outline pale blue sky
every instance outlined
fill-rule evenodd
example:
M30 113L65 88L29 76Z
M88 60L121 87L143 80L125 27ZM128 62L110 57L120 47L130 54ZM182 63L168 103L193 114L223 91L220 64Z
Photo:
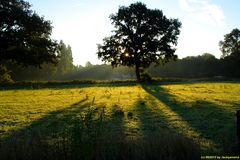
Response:
M34 10L40 15L44 16L48 20L52 21L53 27L54 25L52 37L57 40L62 40L67 44L71 45L73 53L74 63L84 65L88 61L94 64L102 62L97 59L96 51L97 51L96 43L102 43L103 38L111 34L112 26L109 19L109 14L117 12L118 8L123 5L127 6L132 3L136 2L136 0L28 0L29 3L33 5L32 8ZM181 33L180 34L176 53L180 58L190 56L200 55L206 52L213 54L217 57L220 57L221 53L219 50L218 42L223 39L224 34L229 33L234 28L240 28L239 14L240 12L240 0L137 0L146 4L148 8L159 9L169 18L178 18L182 23Z

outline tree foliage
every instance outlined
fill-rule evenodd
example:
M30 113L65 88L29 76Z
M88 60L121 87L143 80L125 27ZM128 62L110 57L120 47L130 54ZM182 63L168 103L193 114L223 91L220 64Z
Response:
M73 59L72 55L71 46L70 45L66 45L63 41L60 41L58 45L58 62L56 65L51 63L43 63L40 68L36 66L31 66L23 67L16 64L7 64L7 68L12 71L9 73L14 81L25 80L45 80L43 81L50 80L65 80L65 78L75 70L76 70L76 66L73 65Z
M170 62L163 66L157 66L157 67L152 64L147 70L148 73L142 73L142 79L152 79L147 75L151 74L152 77L157 78L161 77L162 78L218 78L240 78L239 70L237 68L238 64L236 64L233 57L230 62L230 60L226 61L226 59L217 59L213 54L206 53L196 56L190 56ZM73 71L63 74L54 72L54 66L56 69L56 66L50 64L42 69L30 66L26 68L17 68L13 66L11 69L11 75L14 80L22 81L23 80L70 80L125 80L134 79L135 74L134 69L125 66L121 66L114 69L109 65L104 64L98 65L91 64L91 66L82 67L80 66L75 66ZM1 65L0 67L0 73L1 71Z
M0 3L0 63L2 64L7 61L11 61L25 66L29 65L40 66L42 63L47 62L56 63L57 61L56 57L57 43L50 38L52 27L50 21L44 20L44 18L37 15L34 11L30 10L31 5L29 3L22 0L1 0Z
M236 28L237 29L233 29L230 33L225 35L224 38L224 40L219 42L220 50L221 50L223 55L222 56L224 59L227 56L240 56L240 30Z
M224 37L224 40L219 42L220 47L220 51L221 49L223 56L222 54L224 68L224 72L225 72L227 76L236 77L240 77L240 30L236 28L237 29L233 29L228 35L227 33Z
M10 73L5 66L0 64L0 83L4 83L7 82L5 83L12 82L12 80L10 74Z
M59 51L58 55L59 59L59 63L57 65L57 70L58 74L64 75L65 74L73 70L74 67L73 62L72 52L71 47L70 45L66 46L62 40L59 43Z
M157 9L148 9L145 4L139 2L132 4L128 7L123 6L119 8L118 12L110 16L111 21L115 28L113 36L107 37L103 40L103 45L98 44L98 51L97 53L99 58L106 62L110 62L113 67L117 67L119 65L134 67L136 72L137 80L140 80L140 76L141 68L145 68L149 67L151 63L162 64L166 63L171 59L176 59L177 55L174 55L175 50L174 46L177 45L177 39L180 32L181 23L176 19L169 19L164 16L162 11Z
M90 61L88 61L85 63L85 67L89 68L93 66Z
M151 66L149 69L149 73L157 77L167 77L196 78L202 78L219 76L223 76L224 74L225 73L221 72L223 67L219 59L218 59L213 55L208 53L204 53L203 55L194 56L190 56L180 59L179 59L175 62L169 63L162 67L161 68L157 67L158 68Z

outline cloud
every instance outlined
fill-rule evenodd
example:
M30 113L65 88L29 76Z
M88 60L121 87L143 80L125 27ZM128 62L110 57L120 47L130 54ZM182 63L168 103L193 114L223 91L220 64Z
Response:
M224 15L223 11L221 7L215 4L211 4L208 0L179 0L179 4L181 9L185 12L191 17L193 18L193 19L205 24L214 26L218 27L222 27L225 26L224 19Z

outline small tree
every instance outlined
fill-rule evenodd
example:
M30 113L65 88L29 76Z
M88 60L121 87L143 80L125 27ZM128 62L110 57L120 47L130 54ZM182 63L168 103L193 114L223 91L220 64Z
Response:
M9 73L9 72L5 66L1 65L0 66L0 83L9 82L13 82Z
M167 19L163 14L161 10L155 9L148 9L145 4L139 2L132 4L128 7L123 6L119 8L118 12L109 16L115 28L113 31L113 35L104 39L103 40L103 45L98 44L98 56L101 60L106 62L110 62L113 67L117 67L118 65L122 65L131 67L135 67L135 71L138 82L141 80L140 74L143 70L145 68L149 67L151 63L159 64L163 64L167 62L171 59L175 59L178 57L174 54L175 50L174 46L177 45L177 39L180 32L181 23L176 19Z

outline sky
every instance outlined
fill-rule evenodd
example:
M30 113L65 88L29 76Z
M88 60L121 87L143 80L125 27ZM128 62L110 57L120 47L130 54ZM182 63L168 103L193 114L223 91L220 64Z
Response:
M37 12L39 15L52 22L53 29L52 34L52 38L58 40L63 40L65 44L71 45L75 65L84 65L88 60L93 64L98 64L102 63L97 57L97 44L102 44L103 38L111 35L111 31L114 29L109 18L110 14L115 13L118 11L119 6L127 6L138 1L147 5L147 8L154 9L160 9L167 18L177 18L182 24L180 35L179 34L177 49L175 53L180 58L191 56L201 55L204 53L210 53L214 55L218 58L221 56L218 43L219 41L224 39L224 35L231 32L232 29L236 28L240 28L239 14L240 12L240 0L26 0L32 5L31 9Z

